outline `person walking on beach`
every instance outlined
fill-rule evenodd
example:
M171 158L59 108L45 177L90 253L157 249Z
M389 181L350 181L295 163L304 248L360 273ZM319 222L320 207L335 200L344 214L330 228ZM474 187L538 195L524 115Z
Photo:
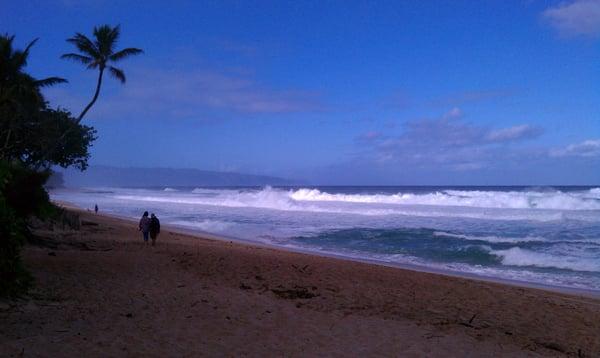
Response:
M148 213L149 212L145 211L139 223L139 231L142 231L144 243L148 245L148 239L150 224L150 218L148 217Z
M155 244L157 237L160 232L160 222L158 218L156 217L154 213L152 213L151 216L150 220L149 231L150 237L152 241L152 246L155 246Z
M96 215L98 212L98 206L96 203L94 209Z

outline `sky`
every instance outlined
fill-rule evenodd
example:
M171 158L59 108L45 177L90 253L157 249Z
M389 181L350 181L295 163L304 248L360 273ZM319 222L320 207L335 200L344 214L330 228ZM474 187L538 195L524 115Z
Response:
M70 81L44 91L49 102L78 114L92 98L97 73L59 57L76 49L64 40L79 32L91 37L94 26L105 24L122 26L118 48L139 47L146 53L118 63L128 77L125 86L110 77L105 78L99 100L82 123L96 127L99 137L92 147L90 164L129 167L193 168L279 176L317 184L362 185L600 185L600 0L540 1L176 1L111 1L107 0L17 1L0 0L0 32L16 35L16 46L23 48L34 38L40 38L31 51L27 70L36 77L61 76Z

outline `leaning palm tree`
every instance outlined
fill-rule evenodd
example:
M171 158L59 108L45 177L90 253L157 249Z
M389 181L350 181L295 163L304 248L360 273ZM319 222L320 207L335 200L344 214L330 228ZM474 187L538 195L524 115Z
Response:
M137 55L143 53L142 49L134 48L127 48L117 51L115 49L120 33L120 26L111 27L110 25L103 25L98 27L94 27L93 33L94 39L92 40L80 33L76 33L72 38L66 40L75 45L80 53L68 53L61 56L62 59L68 59L76 61L86 65L88 69L99 70L96 89L93 97L91 101L84 109L76 120L78 124L96 101L100 92L104 71L108 70L112 76L122 83L126 83L126 78L122 69L112 66L112 64L133 55Z

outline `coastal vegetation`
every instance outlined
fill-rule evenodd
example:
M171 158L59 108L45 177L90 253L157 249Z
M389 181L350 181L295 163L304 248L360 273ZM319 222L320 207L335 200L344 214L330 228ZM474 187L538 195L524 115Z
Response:
M114 52L114 45L119 35L119 28L106 25L93 29L97 41L92 42L79 33L68 41L77 45L80 50L91 57L73 54L64 55L65 59L78 57L80 62L87 62L88 68L98 68L100 72L94 100L75 118L69 111L59 106L51 106L42 93L43 88L68 82L64 78L52 77L37 79L25 71L30 53L37 39L32 41L22 50L16 48L14 35L0 35L0 296L14 296L26 291L32 281L20 258L20 250L30 234L28 223L33 216L47 221L58 211L51 203L44 187L52 173L51 168L55 166L76 168L83 171L87 168L90 155L90 147L96 138L96 131L93 127L80 124L82 118L98 97L103 71L107 68L113 76L124 82L125 76L122 70L106 64L142 52L138 49L127 49Z

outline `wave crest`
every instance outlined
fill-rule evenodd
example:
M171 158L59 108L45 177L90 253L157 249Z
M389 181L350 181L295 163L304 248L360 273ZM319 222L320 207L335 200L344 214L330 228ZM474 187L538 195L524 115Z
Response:
M373 203L409 205L455 206L487 208L526 209L582 210L600 210L600 198L595 198L596 195L600 196L600 188L594 188L588 191L569 193L558 191L549 191L545 192L535 191L481 191L447 190L423 194L404 193L388 194L332 194L315 189L303 189L289 192L290 198L299 201L348 202L353 203Z
M490 250L490 253L500 258L503 265L516 266L531 266L543 268L549 268L562 269L576 271L600 272L600 261L593 259L587 259L579 257L569 256L558 256L545 253L535 252L517 247L513 247L506 250Z

